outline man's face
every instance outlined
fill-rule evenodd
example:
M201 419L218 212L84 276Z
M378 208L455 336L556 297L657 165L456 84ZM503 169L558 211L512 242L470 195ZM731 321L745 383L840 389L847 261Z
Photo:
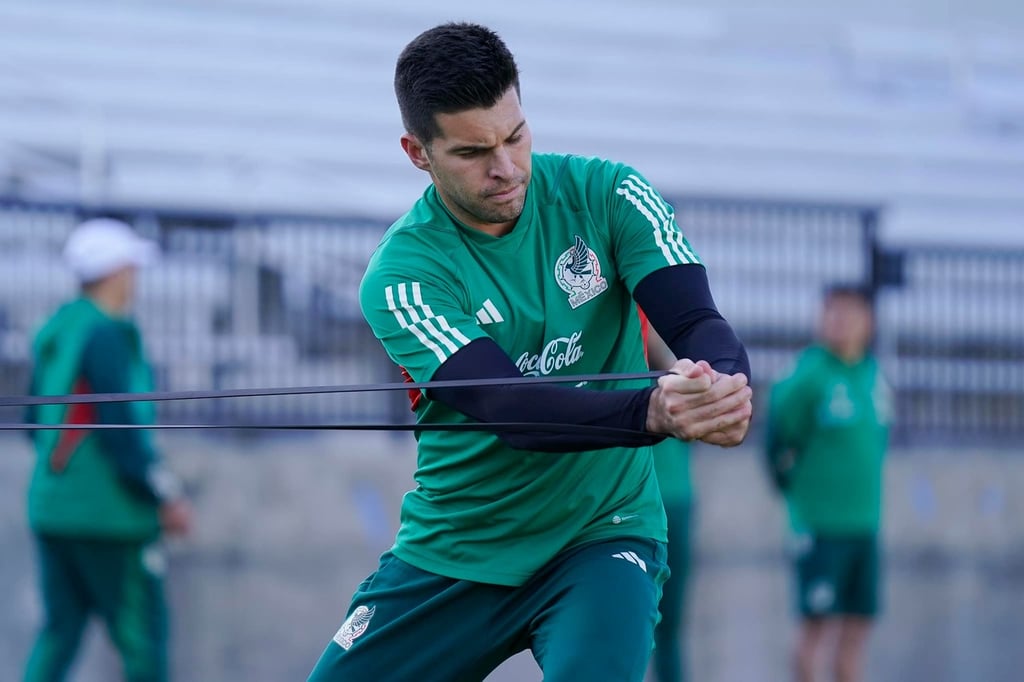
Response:
M111 295L110 300L117 314L126 315L130 312L135 294L137 277L137 268L133 266L125 266L110 276Z
M435 187L448 209L466 225L496 236L504 235L513 228L523 209L532 166L532 138L524 117L515 88L510 88L493 107L486 109L473 109L457 113L437 115L436 121L442 132L425 148L416 137L408 133L402 137L402 145L415 166L430 173Z
M857 296L849 295L833 295L826 300L821 320L821 334L823 341L840 355L848 359L858 359L866 352L873 333L873 314L867 302Z

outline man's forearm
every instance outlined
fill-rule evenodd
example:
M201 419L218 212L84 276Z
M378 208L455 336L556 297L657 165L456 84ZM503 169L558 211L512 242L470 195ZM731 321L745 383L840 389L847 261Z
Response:
M750 364L745 348L729 324L722 318L715 305L703 266L690 264L663 268L648 275L635 288L634 297L654 327L677 358L696 361L705 360L720 374L743 374L750 379Z
M498 435L511 447L538 451L567 452L619 447L637 447L660 442L665 436L644 431L652 389L602 391L546 385L518 384L475 388L453 388L433 389L429 396L483 423L511 422L568 424L617 428L629 432L619 436L546 433L503 433ZM454 380L491 377L521 377L521 373L500 347L491 339L477 339L454 354L434 374L434 380Z

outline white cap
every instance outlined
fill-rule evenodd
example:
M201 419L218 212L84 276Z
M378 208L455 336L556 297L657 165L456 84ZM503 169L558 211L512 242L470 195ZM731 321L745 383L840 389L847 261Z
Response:
M63 254L65 262L82 283L94 282L129 266L143 267L154 262L159 255L159 248L155 242L140 237L126 224L117 220L101 218L85 221L73 230L65 246Z

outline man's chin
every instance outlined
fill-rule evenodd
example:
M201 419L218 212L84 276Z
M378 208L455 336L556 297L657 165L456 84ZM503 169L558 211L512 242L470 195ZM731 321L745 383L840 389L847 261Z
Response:
M517 220L521 216L523 209L523 204L512 207L506 207L506 210L500 211L493 211L489 212L484 216L487 222L494 224L501 224Z

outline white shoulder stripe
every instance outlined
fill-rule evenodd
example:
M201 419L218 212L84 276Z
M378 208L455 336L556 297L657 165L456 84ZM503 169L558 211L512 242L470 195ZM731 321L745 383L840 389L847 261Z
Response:
M423 302L421 291L421 286L419 282L411 283L413 295L413 303L421 308L427 319L436 319L443 330L447 332L464 346L471 341L458 329L450 326L444 315L435 316L430 306ZM459 349L455 348L452 352Z
M443 330L447 332L459 342L459 348L470 343L470 339L463 334L457 327L450 326L444 315L442 315L435 318ZM456 347L453 351L458 350Z
M421 292L421 284L418 282L412 282L411 285L413 297L413 303L416 305L421 307L426 317L433 317L434 315L429 305L424 304Z
M699 260L686 243L684 235L676 223L674 213L670 206L665 202L652 187L636 175L630 175L622 184L627 185L638 191L661 218L666 240L672 247L674 252L683 263L699 263Z
M421 318L416 308L410 305L407 294L407 288L406 283L400 283L398 287L399 302L402 309L406 311L413 324L421 322Z
M639 199L644 202L657 217L660 225L656 228L656 239L660 236L661 240L670 248L677 261L683 263L688 262L685 254L679 247L673 229L673 218L670 211L647 186L640 182L636 176L631 176L621 183L632 190Z
M617 186L616 193L626 198L650 222L653 229L654 242L670 265L676 265L682 263L699 263L700 261L686 243L682 231L676 223L675 211L657 194L655 190L638 175L630 175Z
M677 257L684 263L691 262L686 249L682 233L675 224L674 213L671 209L649 185L636 175L630 175L623 183L635 189L661 219L665 240L672 248Z
M622 196L638 210L652 225L654 238L657 245L661 250L664 257L670 265L674 265L678 264L671 250L663 240L660 226L660 222L650 211L647 206L636 197L631 189L620 186L615 192Z
M395 316L402 328L407 328L408 324L404 317L395 304L394 294L392 285L385 288L385 296L388 306L388 308Z
M403 283L397 284L397 301L395 294L395 288L391 286L385 287L385 298L389 309L395 316L401 327L411 333L442 362L471 341L460 330L452 327L444 317L435 315L430 307L423 302L421 286L420 282Z
M426 318L421 323L424 328L428 331L433 338L441 342L447 350L449 356L458 350L460 346L456 346L454 342L443 334L437 327L435 327L432 320L441 320L438 318Z
M388 304L389 310L393 312L400 325L404 329L408 329L421 343L435 354L439 361L443 363L448 357L441 348L427 337L423 332L415 326L407 322L405 317L395 303L393 288L389 286L385 288L385 296Z

